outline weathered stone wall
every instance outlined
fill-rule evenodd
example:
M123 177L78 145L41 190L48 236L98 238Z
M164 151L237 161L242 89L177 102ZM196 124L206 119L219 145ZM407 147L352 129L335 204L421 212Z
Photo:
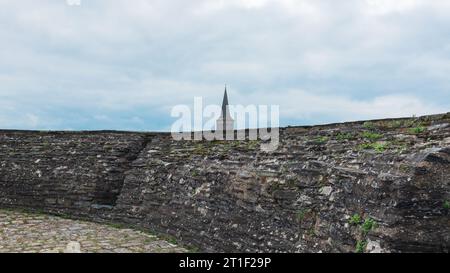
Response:
M373 251L406 252L425 251L448 252L450 248L450 114L410 119L347 123L310 127L281 128L280 148L274 153L262 152L258 141L208 142L173 141L168 134L148 134L101 132L68 133L0 132L0 206L28 207L100 220L114 221L151 229L174 236L182 242L194 245L205 251L256 252L352 252L356 250Z
M130 163L134 160L145 145L146 136L138 134L107 132L81 132L77 133L57 132L0 131L0 205L5 206L14 206L36 209L45 209L50 208L55 212L71 210L75 213L86 214L92 209L109 207L114 206L123 184L125 173L130 167Z

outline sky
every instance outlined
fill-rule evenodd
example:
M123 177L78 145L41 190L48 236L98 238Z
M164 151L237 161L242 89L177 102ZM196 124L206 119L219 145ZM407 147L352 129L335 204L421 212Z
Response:
M192 105L195 97L203 97L206 104L220 104L226 83L231 104L280 105L280 125L309 125L358 120L419 115L450 112L450 1L446 0L246 0L81 0L80 5L68 5L72 0L0 0L0 129L72 130L99 130L168 131L175 120L170 114L173 106L183 104Z

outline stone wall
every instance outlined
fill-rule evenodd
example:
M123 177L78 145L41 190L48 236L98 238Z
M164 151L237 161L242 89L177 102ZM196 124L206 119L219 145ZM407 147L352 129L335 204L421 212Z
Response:
M0 205L5 206L15 206L34 209L50 209L55 212L71 210L75 213L86 214L90 209L112 207L115 203L123 185L125 173L145 145L146 136L138 134L110 132L81 132L77 133L57 132L0 131Z
M59 133L1 131L0 136L0 206L40 209L54 214L66 214L98 221L113 221L172 235L180 241L210 252L350 252L358 251L413 252L448 252L450 248L450 114L418 118L335 124L322 126L281 128L280 148L272 153L262 152L258 141L219 141L209 142L173 141L168 134L151 134L104 132Z

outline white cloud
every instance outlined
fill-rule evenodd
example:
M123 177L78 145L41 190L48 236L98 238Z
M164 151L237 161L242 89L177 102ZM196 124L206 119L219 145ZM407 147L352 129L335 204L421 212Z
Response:
M394 12L404 12L409 11L416 8L418 8L426 1L420 0L398 0L394 1L388 0L366 0L367 3L369 7L369 11L372 12L376 14L386 14Z
M0 4L0 39L7 42L0 43L0 127L13 127L90 128L121 118L125 124L143 129L148 122L158 123L158 118L163 119L173 104L191 103L193 96L205 96L208 102L218 103L225 83L230 85L234 102L257 103L278 102L287 121L301 122L304 115L313 121L320 121L323 115L331 116L338 120L407 115L448 111L450 107L450 65L450 38L447 34L450 23L450 1L399 0L395 1L375 0L366 1L352 0L339 2L328 0L203 0L181 1L146 0L82 1L81 7L70 7L63 1L22 1L2 0ZM171 127L162 122L157 128Z
M287 120L294 120L298 121L319 119L326 117L325 119L318 122L329 122L330 118L336 122L366 119L373 119L397 117L408 117L440 113L448 111L448 108L442 107L430 102L424 101L414 96L402 95L389 95L376 97L372 99L354 99L346 96L327 94L319 94L302 90L289 90L288 92L278 93L273 93L267 92L263 98L255 94L249 97L240 97L234 98L230 96L235 101L245 101L248 105L253 101L257 101L261 104L274 105L280 105L280 110L281 118Z

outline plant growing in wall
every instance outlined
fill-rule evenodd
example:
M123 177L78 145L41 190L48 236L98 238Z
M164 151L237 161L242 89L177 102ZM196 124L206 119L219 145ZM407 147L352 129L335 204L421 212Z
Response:
M361 222L361 216L359 214L355 214L350 218L349 223L352 225L359 225Z
M367 236L370 232L371 231L377 228L377 224L375 220L374 219L369 217L364 219L358 214L354 214L350 219L349 222L352 225L357 226L360 231L360 237L361 239L357 241L355 248L355 252L358 253L363 253L367 245Z

